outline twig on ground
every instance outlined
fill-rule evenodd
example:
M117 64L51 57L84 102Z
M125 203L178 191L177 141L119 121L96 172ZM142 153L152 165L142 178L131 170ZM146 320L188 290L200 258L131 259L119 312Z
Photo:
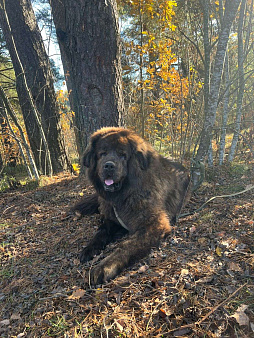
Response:
M233 197L244 193L253 189L254 189L254 185L252 185L247 188L239 192L225 195L222 195L214 196L208 200L202 205L197 209L191 212L183 214L180 214L178 218L182 218L187 216L192 215L202 210L206 205L212 201L217 198L222 198Z
M202 323L212 314L219 308L225 304L238 293L241 289L245 287L248 283L246 281L246 283L242 285L236 290L226 299L214 307L203 317L199 320L194 323L189 324L178 327L170 330L164 333L164 334L168 334L169 333L187 328L194 328L192 327L198 326Z

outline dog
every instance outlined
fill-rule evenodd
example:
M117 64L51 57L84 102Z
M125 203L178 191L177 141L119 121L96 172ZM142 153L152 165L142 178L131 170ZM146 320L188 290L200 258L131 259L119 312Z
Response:
M95 132L91 137L83 157L83 164L87 169L89 179L95 189L95 193L85 198L75 206L74 210L83 215L89 215L99 212L102 217L102 223L96 235L82 251L80 255L81 264L88 261L103 250L107 244L123 236L127 235L117 246L114 251L95 266L91 271L91 284L101 284L115 277L124 269L148 254L153 247L157 247L162 239L170 233L171 225L175 223L183 206L188 200L190 196L190 178L186 169L179 163L173 162L162 156L147 142L134 132L125 128L105 127Z

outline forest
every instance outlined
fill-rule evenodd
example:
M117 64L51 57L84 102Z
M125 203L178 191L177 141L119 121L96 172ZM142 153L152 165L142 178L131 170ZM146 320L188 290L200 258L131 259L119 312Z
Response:
M0 337L254 337L254 242L253 238L254 218L254 66L253 0L0 0L0 292ZM100 221L98 216L80 218L70 213L70 208L92 189L84 175L82 156L92 133L104 126L123 126L133 130L150 143L161 154L181 163L189 170L193 187L193 194L172 232L158 250L153 250L150 255L123 272L119 277L98 288L89 285L89 270L101 257L96 256L92 262L80 266L78 254L85 243L95 232Z

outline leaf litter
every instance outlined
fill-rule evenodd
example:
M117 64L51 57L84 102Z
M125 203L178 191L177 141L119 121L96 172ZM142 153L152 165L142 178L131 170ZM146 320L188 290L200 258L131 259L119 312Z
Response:
M99 216L86 217L79 219L69 214L69 208L83 195L91 192L81 179L67 174L63 174L49 180L48 185L33 191L17 190L0 193L0 255L1 259L0 280L0 337L168 337L254 337L254 250L253 231L254 205L253 190L241 195L223 200L214 200L198 213L180 219L169 237L162 243L160 248L152 250L151 254L125 271L115 279L103 285L93 287L89 286L89 272L93 265L108 254L118 243L112 244L98 256L83 266L79 264L78 255L82 248L95 233L100 223ZM205 185L192 198L185 211L196 209L209 198L217 194ZM245 178L243 185L250 184Z

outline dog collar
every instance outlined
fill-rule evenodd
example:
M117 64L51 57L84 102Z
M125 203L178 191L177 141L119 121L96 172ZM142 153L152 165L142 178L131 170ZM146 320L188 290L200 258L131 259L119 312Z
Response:
M128 232L129 230L129 229L122 220L119 216L116 210L116 208L117 207L113 206L113 209L116 217L121 226L127 230Z

